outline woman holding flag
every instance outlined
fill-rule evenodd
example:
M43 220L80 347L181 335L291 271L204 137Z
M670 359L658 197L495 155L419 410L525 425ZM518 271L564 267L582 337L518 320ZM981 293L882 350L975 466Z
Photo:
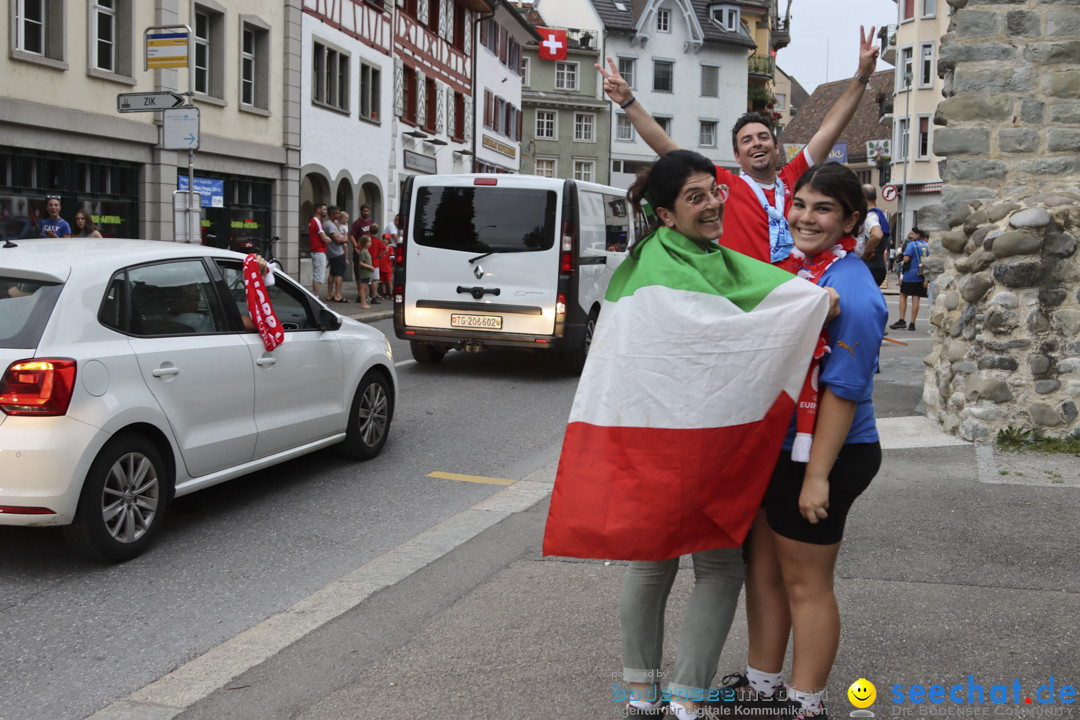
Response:
M680 720L697 716L698 707L706 700L737 604L745 570L741 546L762 500L772 467L761 458L776 458L829 307L829 293L780 269L720 246L728 188L718 184L710 160L688 150L669 152L639 177L628 193L629 200L655 210L653 231L635 244L610 283L568 425L545 533L544 554L630 560L619 599L623 652L623 678L630 690L616 688L614 700L627 700L629 717L659 717L665 713ZM692 556L695 580L679 639L674 672L660 691L665 605L684 553Z
M873 381L887 317L885 301L865 264L851 251L868 208L856 174L840 164L830 163L808 169L795 184L793 203L787 217L794 239L797 274L819 285L837 289L841 313L827 324L823 336L827 349L820 361L816 396L810 400L816 407L816 421L794 418L765 496L763 514L751 531L750 565L747 574L747 613L750 643L747 674L736 687L750 685L760 699L768 699L778 689L789 633L794 632L794 651L791 682L787 695L795 717L826 717L821 698L839 645L840 619L833 588L833 573L848 510L858 495L866 489L880 466L881 452L872 403ZM798 458L798 430L812 431L808 457Z

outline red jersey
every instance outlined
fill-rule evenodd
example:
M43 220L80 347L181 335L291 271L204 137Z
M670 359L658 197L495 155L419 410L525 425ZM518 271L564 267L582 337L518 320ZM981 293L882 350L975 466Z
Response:
M723 220L723 234L718 242L723 246L765 262L770 262L769 231L769 219L755 193L739 175L716 165L716 179L718 184L726 184L730 189ZM811 166L804 149L777 173L783 182L785 190L784 212L786 217L793 200L793 189L797 180ZM775 188L763 189L766 199L771 203L775 203Z
M379 264L380 270L380 274L383 280L389 280L393 265L394 257L394 239L388 232L381 237L386 251Z
M321 222L318 217L313 216L309 224L309 237L310 249L312 253L326 253L326 246L325 242L320 235L323 231L323 227Z
M370 240L369 251L371 255L372 261L371 263L374 268L381 269L382 256L385 251L385 246L381 239L378 236L372 235Z

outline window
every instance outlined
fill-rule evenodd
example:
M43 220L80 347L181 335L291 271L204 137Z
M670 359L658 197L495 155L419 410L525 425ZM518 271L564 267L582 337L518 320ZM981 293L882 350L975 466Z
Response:
M671 117L660 117L654 116L653 120L654 119L665 133L670 137L671 135Z
M116 44L117 24L115 0L98 0L92 4L93 19L91 27L94 34L92 67L107 72L116 72Z
M425 78L425 84L426 114L424 128L428 131L433 133L436 131L437 113L437 92L436 83L433 78Z
M715 121L701 121L699 133L699 145L703 147L715 147L717 143L717 131L718 123Z
M14 12L14 48L12 58L39 63L62 69L67 69L64 37L66 0L13 0L12 5Z
M131 332L136 335L149 336L205 334L229 331L228 323L214 288L214 284L200 260L152 264L130 269L127 274L131 305ZM113 283L122 282L125 273L121 271L114 279ZM242 294L243 283L241 274L239 285Z
M779 112L784 112L786 109L786 94L780 93L775 93L774 96L776 101L774 105L775 110Z
M895 161L906 161L908 158L910 131L910 119L905 117L899 119L896 123L896 138L894 145L897 151L894 158Z
M666 33L670 31L670 10L664 9L659 9L657 12L657 31Z
M315 330L319 327L316 319L310 312L308 303L304 294L300 291L287 279L282 280L280 275L276 275L277 280L275 284L266 288L274 311L286 332L301 330ZM242 263L236 261L226 260L216 260L226 285L232 290L232 299L241 315L247 315L247 302L243 287Z
M416 70L407 66L403 68L402 78L403 108L403 119L409 123L416 124Z
M537 111L536 118L536 127L535 134L538 139L556 139L557 113L554 111Z
M937 0L920 0L921 4L921 18L931 18L936 16Z
M360 119L378 123L380 119L381 107L380 103L381 91L381 71L377 68L360 62L359 111Z
M920 45L919 71L919 87L924 88L932 88L934 85L934 42L927 42Z
M585 161L574 160L574 179L580 181L593 182L595 175L595 161L591 160Z
M89 4L88 74L95 77L113 80L133 80L133 51L135 40L133 32L131 0L95 0Z
M194 91L212 98L224 99L224 64L222 60L224 53L223 45L225 18L223 10L214 10L197 4L195 12L195 25L194 30L195 76Z
M465 110L465 96L461 93L455 92L453 95L454 106L453 110L454 128L452 138L458 141L462 141L466 133Z
M439 0L428 0L428 20L427 24L429 29L433 32L437 33L438 31L440 8Z
M269 26L253 16L241 14L240 19L241 34L240 51L240 109L245 110L269 111ZM343 109L348 109L348 62L346 57L344 68L344 84L339 80L339 93L344 95Z
M915 160L930 160L931 126L931 115L919 115L917 118L917 129L915 155Z
M620 74L628 84L632 90L636 87L636 58L618 57L618 70Z
M896 83L896 88L897 92L903 92L909 89L911 83L914 79L913 74L913 49L910 45L906 47L900 48L897 66Z
M555 87L558 89L571 90L578 90L578 63L557 62L556 67Z
M623 141L634 141L634 129L630 120L626 114L620 113L617 115L616 136L616 140Z
M669 61L654 60L654 74L653 91L673 92L673 67L674 63Z
M465 14L465 8L455 1L452 5L453 9L453 32L452 47L464 53Z
M916 0L900 0L903 4L903 9L902 20L910 20L914 18L915 4Z
M595 122L595 115L590 113L575 113L575 122L574 141L595 142L594 126Z
M552 178L556 177L557 160L553 158L537 158L536 160L535 175L543 177Z
M701 65L701 95L705 97L719 97L718 87L719 81L719 67L711 65Z
M316 41L314 45L313 62L313 100L315 104L342 111L349 112L349 55L337 49ZM412 82L408 82L407 92L411 92Z
M710 8L710 17L715 24L730 32L734 32L738 29L740 22L740 12L738 7L734 6L719 6Z
M526 87L530 85L530 58L524 56L521 61L521 69L522 85Z

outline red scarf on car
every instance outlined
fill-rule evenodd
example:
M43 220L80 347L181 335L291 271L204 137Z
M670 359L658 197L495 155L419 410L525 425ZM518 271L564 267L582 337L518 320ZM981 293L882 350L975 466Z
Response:
M792 460L805 463L809 461L818 406L819 388L820 359L830 350L828 332L823 328L799 398L796 413L796 435L792 449ZM821 277L832 263L844 257L855 248L856 241L854 237L848 236L828 250L817 254L811 263L797 247L781 266L790 271L816 284L820 284Z
M283 329L272 307L255 255L249 253L244 260L243 273L247 302L250 316L259 331L267 351L273 351L276 347L284 342L285 337Z

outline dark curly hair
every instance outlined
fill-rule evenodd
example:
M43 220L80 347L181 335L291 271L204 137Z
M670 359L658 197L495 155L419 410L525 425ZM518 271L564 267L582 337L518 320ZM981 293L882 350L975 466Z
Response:
M796 194L803 186L808 185L815 190L839 202L843 210L845 219L858 212L858 219L850 235L855 236L860 234L867 212L867 204L864 192L858 178L852 170L836 162L829 162L822 165L814 165L801 175L793 190Z

